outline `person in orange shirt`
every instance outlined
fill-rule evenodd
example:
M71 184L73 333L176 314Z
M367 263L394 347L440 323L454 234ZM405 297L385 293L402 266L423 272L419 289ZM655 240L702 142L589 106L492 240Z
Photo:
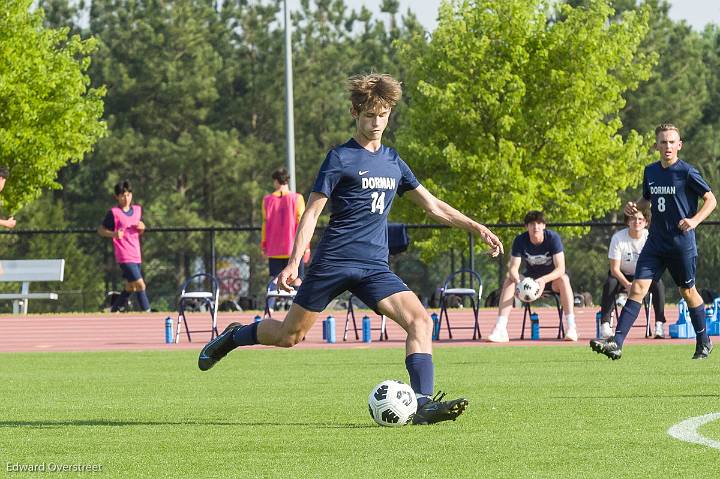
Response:
M292 249L296 231L298 227L300 218L305 210L305 203L302 195L291 191L288 186L289 174L285 168L277 168L272 175L275 191L263 197L262 210L262 231L261 248L263 253L268 259L269 276L274 279L287 265ZM304 261L300 266L299 275L294 284L296 288L301 284L304 272L303 263L308 261L310 250L308 245L305 254Z

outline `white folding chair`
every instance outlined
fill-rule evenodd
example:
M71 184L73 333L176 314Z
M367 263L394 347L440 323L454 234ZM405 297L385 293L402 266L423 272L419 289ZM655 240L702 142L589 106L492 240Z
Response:
M215 338L218 334L217 321L217 313L219 298L219 282L214 276L208 273L199 273L189 278L183 285L180 292L178 307L178 315L176 331L175 343L179 343L182 324L184 324L187 336L189 342L191 342L191 333L211 332L211 340ZM199 310L204 306L211 316L211 330L198 330L190 331L185 314L187 310Z
M273 278L268 284L266 293L265 306L264 312L263 319L271 318L272 310L270 303L272 299L278 300L279 299L285 299L291 301L294 299L297 292L298 291L294 289L289 292L279 289L276 282L277 278Z
M438 340L442 326L443 316L444 316L449 339L453 338L449 319L448 308L448 300L450 296L470 299L473 312L474 322L473 326L455 327L455 329L473 329L473 340L478 340L482 338L479 326L479 310L483 287L480 274L475 271L467 269L461 269L450 274L446 279L443 286L440 291L440 308L439 323L437 333ZM469 287L466 287L462 281L466 276L469 281Z

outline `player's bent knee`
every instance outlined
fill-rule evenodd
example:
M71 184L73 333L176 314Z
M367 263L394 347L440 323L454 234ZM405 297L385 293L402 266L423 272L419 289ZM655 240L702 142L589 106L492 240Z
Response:
M421 335L432 334L433 323L431 318L426 314L419 314L413 316L408 322L409 329L408 333L412 332L416 334Z
M279 347L290 348L296 345L301 342L305 335L303 332L292 332L281 335L276 344Z

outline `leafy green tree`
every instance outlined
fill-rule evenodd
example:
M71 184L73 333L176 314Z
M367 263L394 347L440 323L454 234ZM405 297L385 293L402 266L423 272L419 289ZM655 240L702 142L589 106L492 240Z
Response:
M625 92L626 104L622 110L623 132L634 130L645 133L652 132L657 125L663 122L671 122L689 132L703 117L703 109L709 98L707 84L708 69L703 61L704 45L701 35L684 22L673 22L669 16L670 3L665 0L647 0L642 3L650 9L649 30L641 45L641 50L649 55L656 55L658 60L647 80L640 83L638 89ZM667 101L673 99L680 101Z
M619 205L617 192L639 183L642 167L648 160L647 143L635 131L622 139L619 113L625 102L621 95L649 76L652 59L638 49L647 31L648 11L625 12L622 22L609 22L613 11L607 1L593 0L584 7L558 6L559 12L553 17L546 2L538 0L513 0L453 1L442 4L438 27L429 42L417 37L402 50L402 59L408 69L407 85L411 100L398 141L404 155L428 188L460 209L486 222L518 222L529 209L544 209L550 217L572 222L600 217ZM420 220L409 211L407 218Z
M95 45L93 40L82 41L78 35L68 36L68 28L55 29L43 27L43 10L31 11L32 0L7 0L0 12L0 136L0 161L10 167L13 181L9 182L3 194L5 205L12 212L40 196L43 189L60 187L56 180L57 171L66 164L80 161L105 131L105 123L100 120L103 110L104 87L90 88L87 72Z

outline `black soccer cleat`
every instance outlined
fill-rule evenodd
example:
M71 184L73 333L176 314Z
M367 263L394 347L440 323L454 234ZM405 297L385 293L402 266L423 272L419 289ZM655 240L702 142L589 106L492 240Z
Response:
M208 370L235 348L233 340L233 334L235 330L243 326L242 323L232 322L217 337L206 344L201 351L198 360L198 366L200 370L204 371Z
M442 401L446 393L438 392L433 398L421 406L413 417L412 423L416 425L427 425L449 420L455 420L464 412L468 405L468 400L464 398L448 401Z
M708 338L707 342L698 343L694 354L691 359L707 359L709 355L713 349L713 345L709 338Z
M603 354L609 358L613 360L619 360L622 356L622 349L616 344L614 336L610 336L609 338L605 339L594 339L590 341L590 345L591 349L597 353Z

